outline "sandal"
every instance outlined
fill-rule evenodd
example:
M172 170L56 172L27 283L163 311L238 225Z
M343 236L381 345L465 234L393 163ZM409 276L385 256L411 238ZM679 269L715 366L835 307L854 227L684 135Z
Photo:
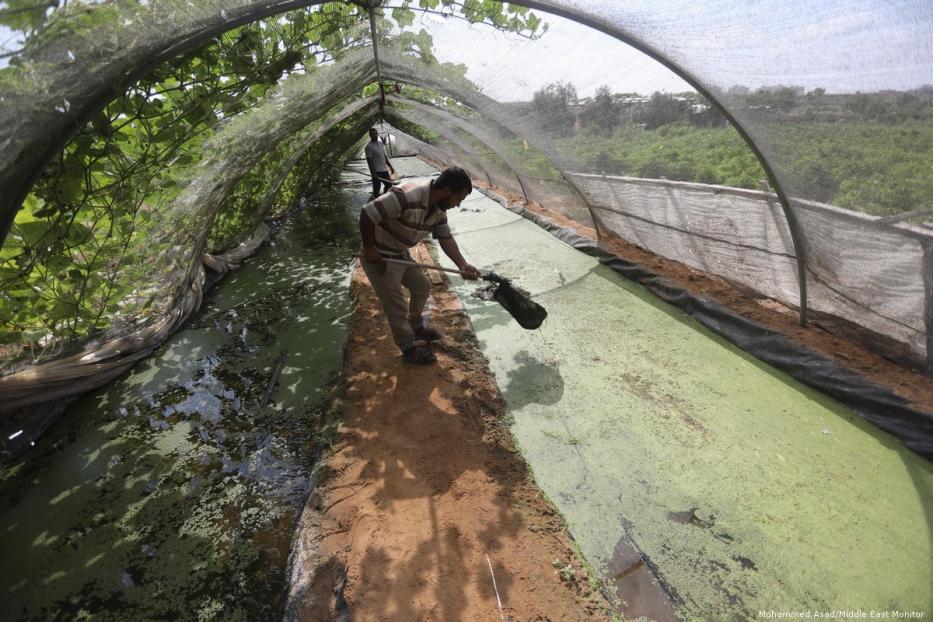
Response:
M406 362L414 364L429 364L436 361L436 357L430 345L414 345L403 351L403 358Z
M442 336L442 334L432 328L425 327L424 325L417 326L413 325L412 328L416 339L424 340L430 342L440 340Z

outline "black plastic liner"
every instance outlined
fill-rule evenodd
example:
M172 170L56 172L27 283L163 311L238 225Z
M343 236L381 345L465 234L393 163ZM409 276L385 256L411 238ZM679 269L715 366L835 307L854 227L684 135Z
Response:
M861 417L897 438L909 449L928 460L933 461L933 414L910 407L910 402L887 389L871 384L859 375L845 368L835 361L813 352L791 341L781 334L734 313L712 301L697 297L638 264L624 260L598 247L595 241L557 224L516 204L512 205L494 193L481 189L483 193L513 212L530 220L570 246L595 258L626 278L639 284L660 298L684 311L704 326L760 360L835 399Z

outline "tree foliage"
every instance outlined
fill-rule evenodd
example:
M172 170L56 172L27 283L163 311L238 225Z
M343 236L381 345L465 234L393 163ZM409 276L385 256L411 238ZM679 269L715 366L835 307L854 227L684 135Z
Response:
M559 135L567 135L573 132L575 121L575 112L572 107L576 105L578 99L576 89L572 84L561 82L549 83L540 90L534 93L532 103L532 108L544 125L551 131Z
M791 87L754 91L737 85L728 91L740 116L755 120L752 128L780 169L785 188L791 195L882 216L924 209L933 197L933 170L930 166L930 146L933 142L933 89L919 89L913 92L832 95L820 88L809 91ZM539 106L534 117L559 153L581 170L615 175L688 181L758 189L766 175L754 153L731 125L697 93L655 94L648 98L634 94L616 94L602 86L589 101L579 106L565 105L555 84L536 93ZM553 178L553 168L540 153L528 150L519 139L507 143L514 156L543 178ZM575 116L576 130L567 118L551 127L558 115Z
M37 357L53 355L72 344L109 328L123 329L173 306L163 285L178 277L179 259L205 238L217 252L240 241L264 215L257 213L256 194L269 184L269 174L295 141L285 141L260 160L233 190L207 236L197 235L206 224L194 222L172 203L186 184L196 181L204 144L221 126L259 104L281 80L294 72L306 73L356 47L369 45L368 13L364 7L340 1L267 18L228 31L162 65L105 106L44 169L19 213L0 253L0 356L6 359L11 345ZM0 22L25 38L24 54L71 35L119 23L120 11L141 7L135 0L120 0L105 4L28 0L9 0L0 9ZM492 2L455 3L433 0L403 3L387 13L400 24L412 24L418 10L429 10L534 36L545 26L528 10ZM405 31L400 38L423 62L436 63L428 33ZM293 204L308 185L290 174L275 205ZM0 82L15 86L25 70L15 54L0 72ZM377 8L382 31L392 26ZM451 65L448 69L462 77L466 67Z
M621 123L621 107L614 99L609 86L604 86L599 87L591 101L585 106L580 115L580 121L583 126L605 131L610 131Z
M684 99L678 99L673 94L655 92L645 106L636 113L635 121L642 124L648 129L653 129L685 119L688 112L688 102Z

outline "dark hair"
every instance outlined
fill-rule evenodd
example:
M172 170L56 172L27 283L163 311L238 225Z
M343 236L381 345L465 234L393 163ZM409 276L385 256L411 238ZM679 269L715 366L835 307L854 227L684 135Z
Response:
M473 189L471 180L469 174L462 168L457 166L453 166L446 169L434 180L433 185L436 188L449 188L456 193L460 192L464 189L467 189L469 194Z

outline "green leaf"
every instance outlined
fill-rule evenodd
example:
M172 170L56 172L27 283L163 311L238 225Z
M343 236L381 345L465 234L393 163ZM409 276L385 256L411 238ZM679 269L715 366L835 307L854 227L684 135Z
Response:
M48 313L47 317L52 320L60 320L69 319L75 316L77 309L77 307L73 301L58 301L52 309Z
M12 283L20 281L20 271L14 268L6 267L0 267L0 284ZM7 289L4 285L3 290Z
M12 229L13 233L22 237L23 242L27 246L33 246L40 241L49 230L48 224L44 221L31 221L29 222L22 222L16 223Z
M399 26L404 28L413 24L415 16L414 11L403 7L397 7L392 9L392 16L395 21L398 22Z

